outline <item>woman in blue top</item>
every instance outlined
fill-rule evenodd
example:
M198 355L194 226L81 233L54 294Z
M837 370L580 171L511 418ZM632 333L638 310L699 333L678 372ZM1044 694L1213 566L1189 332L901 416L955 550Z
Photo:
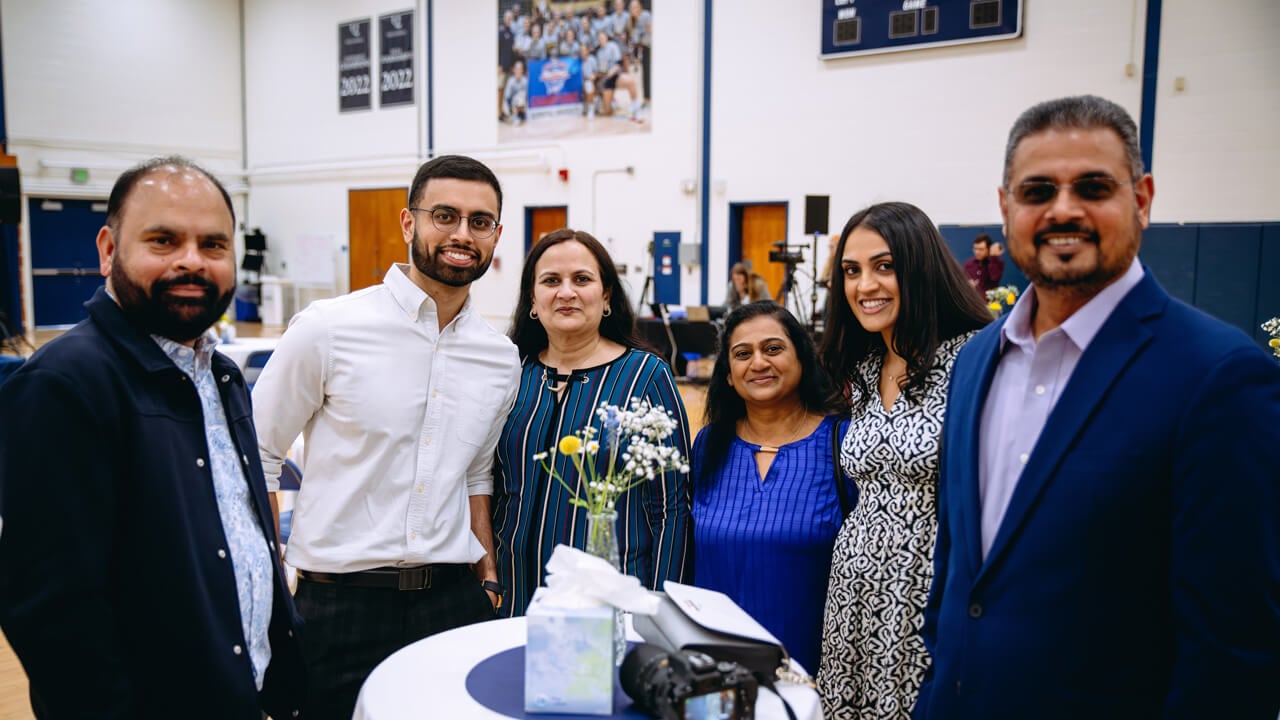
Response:
M727 315L706 400L706 427L699 433L693 449L695 585L724 592L767 628L808 671L816 672L832 550L841 522L856 501L856 490L835 464L836 436L848 424L837 416L843 409L841 397L820 363L811 336L785 308L768 301L744 305Z
M504 616L523 616L535 589L543 582L545 565L557 543L585 549L588 523L586 510L570 505L571 494L532 457L551 448L563 437L588 426L600 427L595 411L602 403L623 407L635 397L670 411L677 423L677 430L667 441L688 458L688 422L669 366L638 341L633 314L611 258L601 244L589 234L565 228L551 232L536 243L526 258L510 336L520 351L523 364L519 392L497 446L492 507L498 577L506 592L499 613ZM625 493L617 504L617 534L623 570L650 588L660 589L664 580L686 581L689 534L689 484L684 473L670 471ZM556 471L573 485L576 474L567 455L556 456ZM597 463L607 462L606 452L599 454Z

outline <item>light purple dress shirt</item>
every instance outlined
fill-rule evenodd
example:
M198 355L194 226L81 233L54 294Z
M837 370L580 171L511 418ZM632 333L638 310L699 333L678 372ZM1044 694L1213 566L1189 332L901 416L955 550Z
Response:
M1139 283L1145 273L1136 257L1125 274L1105 288L1058 327L1043 334L1037 342L1032 332L1032 314L1036 301L1034 287L1030 287L1016 303L1001 331L1001 353L982 412L979 439L979 473L981 510L982 551L985 559L997 534L1018 481L1050 414L1088 345L1125 296Z

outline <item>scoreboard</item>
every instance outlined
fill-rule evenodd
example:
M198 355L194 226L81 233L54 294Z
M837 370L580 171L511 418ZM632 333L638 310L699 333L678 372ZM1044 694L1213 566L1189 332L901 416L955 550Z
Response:
M822 0L822 34L821 54L824 59L1016 38L1021 35L1023 0Z

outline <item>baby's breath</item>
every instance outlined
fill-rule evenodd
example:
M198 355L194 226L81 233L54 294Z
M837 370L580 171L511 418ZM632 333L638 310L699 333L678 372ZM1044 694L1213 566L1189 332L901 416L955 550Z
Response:
M592 425L565 436L547 452L539 452L532 457L571 494L570 504L586 509L592 515L615 509L618 499L630 489L672 470L687 474L689 467L678 448L663 443L677 431L677 422L669 411L638 398L633 398L624 408L602 403L595 412L599 427ZM576 483L571 486L555 469L556 455L567 455L577 472ZM597 467L597 457L604 452L604 470Z

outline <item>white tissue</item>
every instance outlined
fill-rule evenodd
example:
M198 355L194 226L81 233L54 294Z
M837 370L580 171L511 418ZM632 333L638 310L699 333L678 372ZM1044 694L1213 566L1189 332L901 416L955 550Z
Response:
M580 608L602 606L612 606L628 612L644 615L655 615L661 599L642 586L639 580L618 571L605 560L562 544L556 546L546 566L546 588L542 602L560 608Z

